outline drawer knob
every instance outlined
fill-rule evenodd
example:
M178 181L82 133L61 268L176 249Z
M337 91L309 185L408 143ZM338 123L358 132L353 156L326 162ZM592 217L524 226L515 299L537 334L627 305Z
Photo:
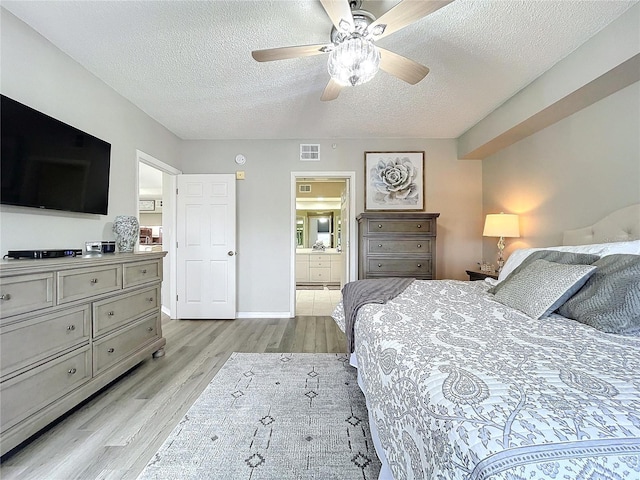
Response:
M148 327L147 330L148 332L152 332L153 331L153 327Z
M69 325L68 327L67 325L67 330L70 331L74 331L75 329L75 325Z
M378 228L382 228L382 224L378 224Z
M146 274L147 273L147 269L142 269L141 272L142 274Z
M417 248L421 248L422 245L421 244L417 244Z
M378 267L382 267L382 266L379 262Z
M0 300L7 300L7 301L11 299L11 294L7 294L9 293L0 295Z
M417 224L417 228L421 228L421 224Z
M106 351L109 353L114 353L115 351L116 350L112 347L113 348L110 348Z
M423 266L421 264L417 264L417 267L420 268Z
M72 375L76 373L77 372L76 368L70 368L68 371L68 373Z
M110 311L106 314L110 317L114 316L115 314L115 312L114 311Z
M92 278L90 281L91 284L96 284L98 283L98 279L96 278Z
M382 248L382 244L378 244L378 247L381 248Z
M153 302L154 298L153 300L153 297L148 297L147 300L149 302Z

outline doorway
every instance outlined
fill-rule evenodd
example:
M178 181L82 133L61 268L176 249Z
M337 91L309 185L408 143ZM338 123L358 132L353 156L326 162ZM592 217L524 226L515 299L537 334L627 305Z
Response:
M136 150L138 165L136 182L138 187L136 203L139 222L142 227L147 227L143 241L139 246L143 249L159 249L168 252L163 261L163 279L161 296L162 302L162 312L175 319L177 286L176 281L176 249L175 232L176 210L175 204L176 176L183 172L141 151Z
M341 298L340 290L345 283L355 279L356 271L356 241L353 237L355 217L355 172L292 172L292 197L291 219L292 223L291 294L291 316L322 315L330 315Z

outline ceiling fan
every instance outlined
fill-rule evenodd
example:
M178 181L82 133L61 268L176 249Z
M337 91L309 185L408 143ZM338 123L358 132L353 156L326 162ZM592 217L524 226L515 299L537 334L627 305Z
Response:
M321 97L323 101L335 100L343 87L359 85L368 81L381 69L414 86L428 74L428 68L412 60L375 45L374 42L430 14L448 4L454 0L402 0L379 18L361 8L362 0L319 0L333 24L331 32L331 43L285 47L251 51L253 58L260 62L264 62L310 56L329 53L328 68L331 77Z

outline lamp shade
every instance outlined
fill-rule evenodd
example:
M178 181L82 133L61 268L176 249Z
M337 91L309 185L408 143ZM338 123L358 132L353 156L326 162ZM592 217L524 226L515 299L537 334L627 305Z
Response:
M517 214L507 214L502 213L498 214L487 214L484 227L483 236L492 237L520 237L519 230L519 219Z

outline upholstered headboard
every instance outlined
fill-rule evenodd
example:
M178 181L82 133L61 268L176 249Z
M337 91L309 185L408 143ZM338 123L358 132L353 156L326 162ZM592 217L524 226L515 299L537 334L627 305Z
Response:
M563 245L577 245L594 244L635 240L640 239L640 204L635 204L613 212L594 224L583 228L565 231L563 238Z

